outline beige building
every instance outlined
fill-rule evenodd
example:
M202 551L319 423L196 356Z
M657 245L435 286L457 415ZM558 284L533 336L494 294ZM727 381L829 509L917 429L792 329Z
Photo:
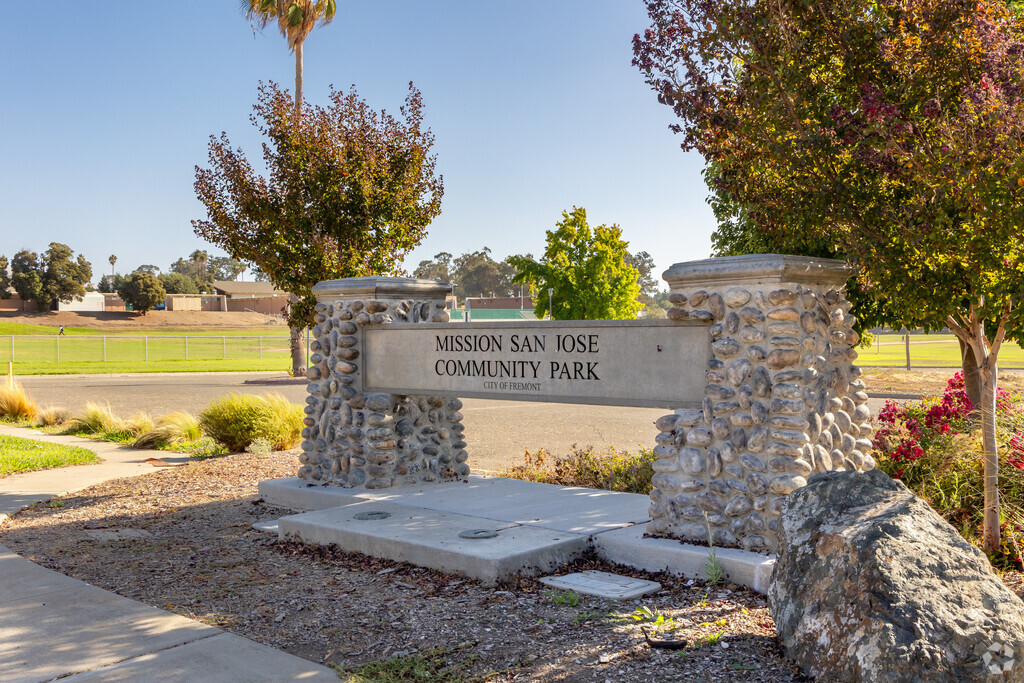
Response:
M214 281L213 286L216 293L226 298L226 310L240 312L251 311L271 315L282 315L289 301L289 293L276 289L270 282Z

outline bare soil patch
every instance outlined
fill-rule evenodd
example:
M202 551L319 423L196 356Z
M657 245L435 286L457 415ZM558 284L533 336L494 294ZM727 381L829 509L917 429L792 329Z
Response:
M265 327L271 325L285 326L280 318L259 313L246 312L190 311L151 311L144 315L132 312L108 311L104 312L87 312L56 311L41 313L0 312L0 321L25 324L106 329L122 331L140 328L185 328L189 327L212 328L232 328Z
M668 575L651 575L585 558L561 569L559 574L593 568L659 580L665 590L645 598L617 603L581 595L578 605L557 604L550 592L532 578L492 589L456 576L337 550L282 542L251 528L254 522L279 518L290 511L268 506L255 495L258 480L292 475L298 466L295 452L265 457L240 454L158 471L144 477L113 481L55 501L34 505L11 519L0 532L0 543L34 562L133 599L185 615L317 662L352 667L378 660L445 648L468 676L491 674L486 680L605 681L671 680L702 681L806 681L780 652L764 597L737 586L714 587ZM648 647L641 630L653 626L631 616L642 605L670 620L676 630L659 632L658 638L684 638L690 645L684 652Z
M954 369L938 370L901 370L864 368L862 378L870 395L883 397L887 394L899 396L941 396L949 379L958 371ZM1018 372L1004 371L999 373L999 387L1017 393L1024 393L1024 373Z

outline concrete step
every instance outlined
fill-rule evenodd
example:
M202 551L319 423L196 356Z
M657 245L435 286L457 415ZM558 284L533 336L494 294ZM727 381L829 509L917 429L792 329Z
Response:
M384 501L426 509L453 513L580 534L591 534L649 521L648 508L651 500L645 495L535 483L521 480L471 474L467 481L417 487L397 488L372 491L325 486L310 486L296 477L259 482L259 493L267 503L293 509L314 510L347 505L366 500Z
M284 517L278 520L281 538L319 545L335 544L344 550L403 562L478 579L489 585L519 574L532 575L552 570L561 564L583 554L589 547L588 537L584 535L404 505L383 501L366 501L358 503ZM493 537L473 538L459 537L460 533L475 530L496 532ZM359 519L367 512L389 515L379 519Z

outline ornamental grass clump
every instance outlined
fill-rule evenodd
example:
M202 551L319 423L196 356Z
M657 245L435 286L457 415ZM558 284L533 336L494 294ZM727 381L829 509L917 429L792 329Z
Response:
M84 410L70 419L63 433L81 435L102 435L119 433L127 429L127 423L113 413L109 405L102 405L90 401L86 403Z
M547 464L547 452L541 448L533 455L527 450L524 454L524 464L502 472L501 476L543 483L636 493L649 494L652 488L653 462L657 459L652 450L641 447L639 454L610 448L604 453L597 452L592 445L581 449L574 445L566 457L556 457L549 468Z
M194 415L181 411L175 411L159 418L151 428L138 436L132 444L132 448L149 449L177 446L197 441L203 437L203 432L199 422Z
M60 426L65 424L70 418L70 411L63 407L58 407L48 406L39 410L36 416L35 421L38 426L47 427Z
M0 419L16 421L34 419L38 411L38 405L18 382L9 383L5 382L0 385Z
M980 429L972 419L973 407L965 394L962 374L958 373L949 381L943 396L899 404L889 401L878 417L879 428L873 438L878 468L903 482L972 542L981 545L984 513L984 476L982 463L983 449ZM999 389L997 396L997 432L1000 456L999 477L1001 546L988 554L994 565L1003 569L1024 567L1021 549L1024 542L1024 398Z
M292 448L300 441L303 413L301 406L291 403L279 394L260 396L248 394L229 394L208 405L198 416L203 432L232 452L242 452L256 439L263 438L279 450Z

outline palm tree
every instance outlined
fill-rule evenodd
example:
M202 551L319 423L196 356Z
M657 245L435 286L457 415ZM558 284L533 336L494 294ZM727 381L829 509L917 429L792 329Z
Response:
M336 13L336 0L242 0L242 5L248 19L263 28L276 18L281 33L286 39L290 49L295 55L295 85L293 123L297 127L301 119L301 106L303 99L303 43L318 22L322 25L330 23Z
M275 19L291 50L295 55L295 84L293 122L293 127L298 129L301 121L301 109L303 98L303 43L318 22L322 25L330 23L336 13L336 0L241 0L242 7L250 21L258 24L262 28ZM300 376L305 372L303 367L305 363L301 328L290 327L293 375Z
M116 255L110 255L108 259L109 262L112 267L112 278L115 273L114 272L114 267L117 260L117 259Z

